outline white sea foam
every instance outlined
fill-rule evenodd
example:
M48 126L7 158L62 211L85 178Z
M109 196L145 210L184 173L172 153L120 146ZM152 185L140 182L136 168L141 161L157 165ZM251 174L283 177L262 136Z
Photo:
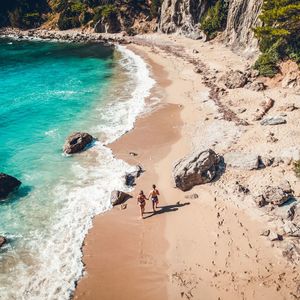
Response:
M129 97L124 91L124 96L113 103L108 104L99 110L99 115L102 124L93 128L92 133L103 133L106 138L101 142L97 142L90 151L97 155L97 165L92 165L81 158L72 166L72 173L76 179L62 178L52 192L55 204L61 208L51 217L49 229L46 236L42 236L37 232L32 233L33 239L26 241L26 249L34 249L36 262L30 267L26 264L18 263L18 280L11 278L11 289L7 290L0 287L0 299L37 300L60 300L69 299L75 288L75 283L82 275L83 268L81 247L88 230L92 225L92 219L95 215L110 209L110 192L116 189L125 190L129 189L124 186L124 175L133 167L121 160L115 159L110 149L103 145L111 142L118 138L127 131L133 128L137 116L145 110L145 99L149 94L155 82L150 76L146 63L137 55L121 46L117 49L123 54L120 62L131 78L126 88L130 93ZM52 130L44 134L52 136L56 131Z

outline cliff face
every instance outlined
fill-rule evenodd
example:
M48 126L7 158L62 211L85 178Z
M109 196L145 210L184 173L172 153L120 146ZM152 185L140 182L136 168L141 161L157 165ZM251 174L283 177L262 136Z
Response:
M229 9L226 29L223 34L224 40L229 44L233 46L238 48L249 49L253 49L257 48L257 41L254 36L252 28L257 26L260 21L258 18L262 6L263 0L232 0L229 5Z
M159 30L164 33L173 33L178 32L190 37L197 38L202 36L201 32L199 29L199 23L200 19L205 12L207 8L208 0L164 0L162 4L161 11L159 26Z
M159 25L159 31L166 33L173 33L175 32L196 38L203 36L199 27L200 20L206 13L212 2L209 0L164 0L161 9L161 15ZM257 46L257 42L254 36L252 29L258 22L258 18L263 0L230 0L226 28L221 37L225 42L237 48L250 48L255 49Z

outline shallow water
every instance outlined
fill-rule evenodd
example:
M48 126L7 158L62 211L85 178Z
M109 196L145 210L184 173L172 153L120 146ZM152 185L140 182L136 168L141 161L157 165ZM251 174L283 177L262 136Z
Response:
M110 150L103 145L113 141L132 127L137 115L144 110L144 100L154 83L144 62L130 51L120 47L118 51L95 44L80 44L0 40L0 171L13 175L20 179L23 183L19 191L9 199L0 203L0 234L7 236L10 242L0 251L0 299L68 299L74 288L75 281L82 275L81 244L94 215L110 208L109 193L115 189L124 189L124 173L131 168L122 161L115 159ZM89 132L100 140L88 151L80 155L69 157L62 155L62 146L67 135L77 130Z

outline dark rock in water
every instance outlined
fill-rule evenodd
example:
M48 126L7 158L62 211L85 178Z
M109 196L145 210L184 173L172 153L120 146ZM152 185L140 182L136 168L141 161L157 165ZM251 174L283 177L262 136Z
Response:
M111 194L111 202L113 206L115 206L123 203L130 198L132 197L128 194L124 192L115 190Z
M0 173L0 199L3 199L7 197L7 196L21 185L21 182L17 179L9 175L2 173Z
M134 186L135 184L135 182L136 178L140 177L140 176L143 171L142 167L138 165L135 168L135 170L129 173L126 173L125 178L125 184L128 186Z
M173 172L173 176L175 183L176 187L184 191L189 190L196 185L204 184L209 182L213 180L217 173L218 167L219 161L220 163L220 158L213 150L209 149L199 153L195 153L180 160L174 165Z
M6 238L2 236L0 236L0 248L7 242Z
M63 148L64 153L69 154L77 153L83 150L88 145L93 141L93 137L90 134L82 132L78 132L71 134L67 139Z

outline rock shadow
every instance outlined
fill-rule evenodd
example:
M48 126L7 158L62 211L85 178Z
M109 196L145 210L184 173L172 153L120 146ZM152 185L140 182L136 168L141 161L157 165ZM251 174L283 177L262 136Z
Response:
M184 203L179 203L171 205L159 206L158 205L158 209L155 213L151 212L145 212L145 214L150 214L147 216L143 218L145 219L158 215L165 213L174 212L178 210L180 208L187 205L190 205L190 202L186 202Z
M218 181L225 172L226 170L226 164L223 156L220 156L220 160L217 166L216 173L215 177L211 180L212 183Z

